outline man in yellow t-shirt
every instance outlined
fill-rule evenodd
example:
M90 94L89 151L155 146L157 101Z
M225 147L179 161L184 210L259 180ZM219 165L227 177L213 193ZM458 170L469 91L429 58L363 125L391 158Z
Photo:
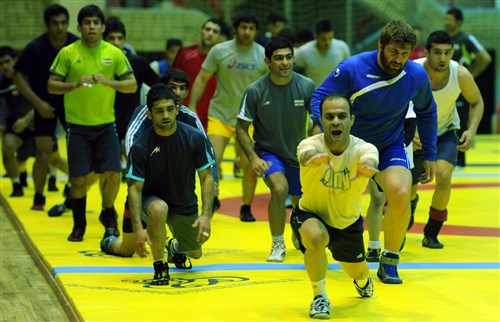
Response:
M102 210L99 219L105 228L114 227L118 233L114 202L118 192L120 173L120 147L115 128L114 104L115 92L132 93L137 90L136 80L128 60L121 50L102 40L105 20L102 10L93 4L82 8L78 15L78 30L81 34L81 40L61 49L51 66L48 84L48 91L53 94L64 94L64 105L68 127L68 137L67 142L73 216L74 224L72 232L68 237L68 241L83 241L86 225L86 203L87 175L92 172L102 174Z
M369 268L364 255L363 228L363 219L361 215L361 197L368 184L369 177L378 172L378 151L375 146L351 135L350 130L354 121L351 102L339 94L332 94L321 101L320 107L321 123L325 132L302 140L297 149L297 154L300 165L300 179L303 193L298 206L292 212L290 220L293 231L299 242L299 246L304 255L305 266L310 279L314 295L310 310L310 318L326 319L330 317L330 305L325 286L328 263L325 248L329 248L335 260L337 260L342 268L354 281L355 288L361 297L371 297L373 293L373 283L369 275Z

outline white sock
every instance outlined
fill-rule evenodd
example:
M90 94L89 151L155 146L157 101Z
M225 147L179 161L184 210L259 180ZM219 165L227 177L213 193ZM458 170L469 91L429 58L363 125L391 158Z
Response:
M276 236L272 236L272 239L273 243L278 242L284 242L284 234L283 234Z
M311 283L313 290L314 297L318 295L322 295L323 297L327 298L326 289L326 278L323 279L319 281L315 282L310 281L312 282Z
M385 248L383 252L385 253L389 253L399 255L399 252L393 252L386 249Z
M373 241L374 240L369 240L368 243L368 248L373 249L380 249L381 247L380 241L379 240Z

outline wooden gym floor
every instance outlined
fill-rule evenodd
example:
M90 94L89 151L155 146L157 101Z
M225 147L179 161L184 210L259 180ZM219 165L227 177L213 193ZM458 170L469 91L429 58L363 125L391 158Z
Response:
M267 220L268 189L260 179L252 210L258 219L256 223L243 223L238 220L241 186L240 179L232 178L232 161L235 152L229 148L223 168L225 177L220 184L222 207L213 217L213 236L204 248L204 256L193 263L193 270L181 271L171 268L171 283L167 286L152 286L146 283L152 276L152 258L123 258L102 254L99 245L103 230L97 218L100 211L100 199L97 185L90 190L87 209L88 228L82 243L71 243L65 240L72 227L71 212L55 218L48 217L46 212L50 207L62 201L61 193L48 192L45 212L30 210L34 193L32 180L22 198L10 198L11 184L8 179L0 179L2 211L14 224L13 229L2 219L1 321L48 320L127 321L307 321L312 292L303 264L302 254L294 249L290 241L291 229L286 226L287 256L284 263L272 264L265 261L270 249L271 241ZM376 295L365 300L358 297L351 281L331 258L327 278L327 288L332 305L331 318L338 321L500 321L500 156L499 135L482 135L477 138L475 146L468 154L468 167L454 173L452 195L449 207L449 218L442 231L440 239L446 246L441 251L421 247L422 232L432 195L433 184L422 186L419 192L420 200L416 214L416 223L408 234L399 269L404 285L383 285L376 276L377 264L370 264ZM17 230L32 257L39 263L69 317L57 312L52 294L30 297L38 273L25 262L26 256L16 255L13 230ZM127 186L123 182L115 206L121 216ZM66 178L61 174L57 185L62 190ZM370 199L367 195L363 200L365 210ZM17 294L27 299L12 300Z

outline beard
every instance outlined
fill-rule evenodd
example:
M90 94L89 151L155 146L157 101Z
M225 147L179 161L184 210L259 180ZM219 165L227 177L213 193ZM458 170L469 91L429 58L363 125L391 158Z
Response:
M385 72L389 74L394 76L400 74L403 69L405 64L402 63L400 67L397 67L393 66L394 62L389 60L386 56L385 57L384 51L383 49L380 54L381 62L383 68Z

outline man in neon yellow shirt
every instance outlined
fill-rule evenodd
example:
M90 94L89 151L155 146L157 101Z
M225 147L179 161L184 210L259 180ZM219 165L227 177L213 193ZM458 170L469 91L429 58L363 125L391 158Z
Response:
M115 92L132 93L137 90L136 80L128 60L121 50L102 40L105 19L102 10L93 4L82 8L78 15L78 30L81 34L81 40L62 48L51 66L48 84L48 91L53 94L64 94L64 105L68 127L68 136L67 140L69 168L74 226L72 232L68 237L68 241L83 241L86 225L86 204L87 176L91 171L101 174L102 186L101 191L103 208L99 219L106 228L110 227L117 228L116 213L113 205L118 192L120 173L120 147L115 128L114 104ZM116 75L120 80L114 80Z

